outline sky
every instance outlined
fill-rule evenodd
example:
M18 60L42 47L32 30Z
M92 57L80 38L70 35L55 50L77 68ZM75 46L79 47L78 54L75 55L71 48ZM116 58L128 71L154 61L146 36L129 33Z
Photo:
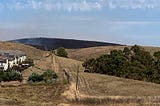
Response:
M136 44L141 45L156 46L160 46L160 0L0 0L0 40L8 40L24 38L46 37L55 38L63 38L74 39L89 40L100 41L111 42L130 45Z

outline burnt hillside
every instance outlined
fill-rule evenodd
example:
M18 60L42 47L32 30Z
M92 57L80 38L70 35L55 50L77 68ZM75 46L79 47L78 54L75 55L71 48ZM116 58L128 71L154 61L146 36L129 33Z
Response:
M27 38L25 39L18 39L10 41L13 42L25 44L30 45L43 50L50 50L57 49L59 47L63 47L69 49L73 49L86 48L90 47L105 46L116 46L121 44L110 43L106 42L90 41L80 40L68 39L52 38Z

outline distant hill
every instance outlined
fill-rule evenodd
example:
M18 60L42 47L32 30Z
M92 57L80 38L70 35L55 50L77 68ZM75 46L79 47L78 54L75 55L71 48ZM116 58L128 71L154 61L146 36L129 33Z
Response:
M10 41L13 42L25 44L33 46L39 49L46 50L50 50L57 49L59 47L63 47L69 49L75 49L86 48L90 47L105 46L117 46L121 44L109 43L105 42L91 41L80 40L68 39L52 38L26 38L24 39L18 39Z

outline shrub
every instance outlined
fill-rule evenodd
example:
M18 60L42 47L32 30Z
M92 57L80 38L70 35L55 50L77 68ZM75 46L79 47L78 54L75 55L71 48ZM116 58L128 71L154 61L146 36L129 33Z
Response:
M39 82L43 80L43 77L40 75L34 72L29 76L28 81L31 82Z
M47 83L51 83L55 81L55 79L59 78L58 77L56 73L55 74L52 70L48 70L46 71L42 74L43 78L43 80Z
M46 83L51 83L55 82L58 77L56 73L51 70L49 70L45 71L42 75L36 74L38 73L33 73L29 76L28 81L31 82L39 82L44 81Z
M22 81L22 77L21 73L16 71L17 70L12 70L12 71L8 73L10 80L14 81L19 80L17 81Z
M57 49L57 51L56 55L62 57L68 57L68 53L66 52L65 48L61 47Z
M21 73L15 70L13 70L8 72L0 71L0 81L22 81L22 77Z

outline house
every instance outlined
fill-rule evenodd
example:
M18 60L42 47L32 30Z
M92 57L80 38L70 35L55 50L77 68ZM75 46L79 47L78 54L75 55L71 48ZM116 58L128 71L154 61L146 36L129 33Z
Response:
M20 63L21 63L27 59L27 57L25 53L21 51L15 50L17 51L7 50L0 50L0 69L3 70L7 70L8 68L12 68L14 66L18 66L19 64Z
M16 65L18 65L16 61L16 56L12 54L10 54L7 56L9 63L9 68L11 68Z
M20 51L16 51L17 61L18 62L22 62L26 60L27 58L26 54L24 52Z
M7 58L2 56L0 56L0 70L7 70L9 67L9 62Z

